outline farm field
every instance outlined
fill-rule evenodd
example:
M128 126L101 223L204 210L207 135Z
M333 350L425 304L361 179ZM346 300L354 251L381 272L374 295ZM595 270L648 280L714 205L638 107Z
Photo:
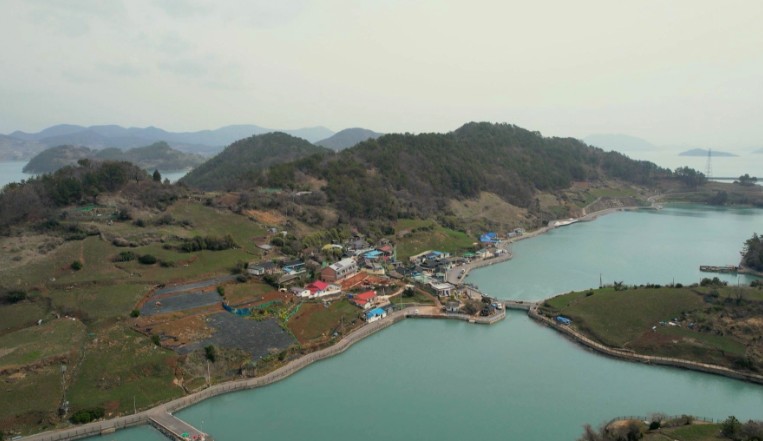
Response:
M705 286L686 287L653 287L629 288L616 290L612 287L560 295L544 302L542 313L551 316L562 315L569 318L576 329L608 346L632 350L641 354L680 358L741 369L756 369L763 364L763 344L755 337L763 331L763 302L760 297L761 290L747 287Z

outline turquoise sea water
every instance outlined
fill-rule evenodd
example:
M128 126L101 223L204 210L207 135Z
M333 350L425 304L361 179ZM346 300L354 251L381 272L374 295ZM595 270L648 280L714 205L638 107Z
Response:
M733 414L742 419L763 417L763 387L698 372L626 362L591 353L517 312L511 312L505 321L489 327L459 322L413 319L402 322L359 343L343 354L316 364L283 381L261 389L220 396L179 412L178 416L213 435L219 441L250 439L287 440L464 440L573 440L578 436L584 423L598 424L616 416L684 413L719 419ZM513 261L476 271L468 279L492 294L508 298L540 299L560 292L597 286L600 272L605 283L612 280L640 283L692 282L699 279L699 264L737 264L742 242L763 225L763 211L670 207L658 212L624 212L602 217L594 222L576 224L515 244ZM112 439L123 441L148 439L132 428Z
M745 242L754 232L763 233L763 211L759 209L728 209L699 206L669 206L658 211L646 210L619 213L603 216L592 222L582 222L555 229L538 237L517 242L510 247L515 257L507 263L480 269L471 273L466 280L487 293L501 298L531 300L540 300L562 292L598 287L600 280L606 285L620 280L629 285L650 283L669 284L674 282L683 284L697 283L704 277L718 277L732 284L749 282L753 277L704 273L699 271L699 265L737 265L741 258L740 252Z

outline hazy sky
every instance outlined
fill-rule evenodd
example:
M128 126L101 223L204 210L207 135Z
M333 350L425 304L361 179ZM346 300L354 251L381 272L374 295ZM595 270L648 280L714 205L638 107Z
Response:
M156 126L175 131L196 130L246 122L276 129L323 125L335 130L357 126L385 132L449 131L468 121L510 122L549 135L582 137L592 133L624 133L642 137L656 144L682 143L734 147L763 146L763 1L705 0L497 1L403 0L224 0L0 0L0 134L16 130L36 131L57 123Z

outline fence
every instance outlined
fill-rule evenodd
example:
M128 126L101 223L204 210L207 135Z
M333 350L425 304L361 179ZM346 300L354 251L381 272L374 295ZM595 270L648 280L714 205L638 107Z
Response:
M696 416L692 415L675 415L671 416L660 416L660 422L666 422L683 419L687 417L692 419L694 421L702 421L708 423L720 423L724 420ZM650 422L653 421L653 417L639 416L619 416L611 419L606 425L609 425L616 421L629 420L633 420Z
M139 414L123 417L96 423L92 423L85 426L68 429L55 433L43 434L22 438L25 441L69 441L99 435L105 431L121 429L141 425L148 422L148 418L147 413L143 412Z

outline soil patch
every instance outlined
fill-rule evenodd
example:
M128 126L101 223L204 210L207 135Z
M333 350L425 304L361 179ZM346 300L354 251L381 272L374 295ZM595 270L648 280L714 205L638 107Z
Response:
M275 319L271 319L259 321L242 318L226 312L206 316L206 324L213 330L213 334L208 338L181 346L176 349L180 354L186 354L209 345L215 345L223 348L240 349L250 353L254 359L259 359L268 354L282 351L295 343L294 337L280 326Z

